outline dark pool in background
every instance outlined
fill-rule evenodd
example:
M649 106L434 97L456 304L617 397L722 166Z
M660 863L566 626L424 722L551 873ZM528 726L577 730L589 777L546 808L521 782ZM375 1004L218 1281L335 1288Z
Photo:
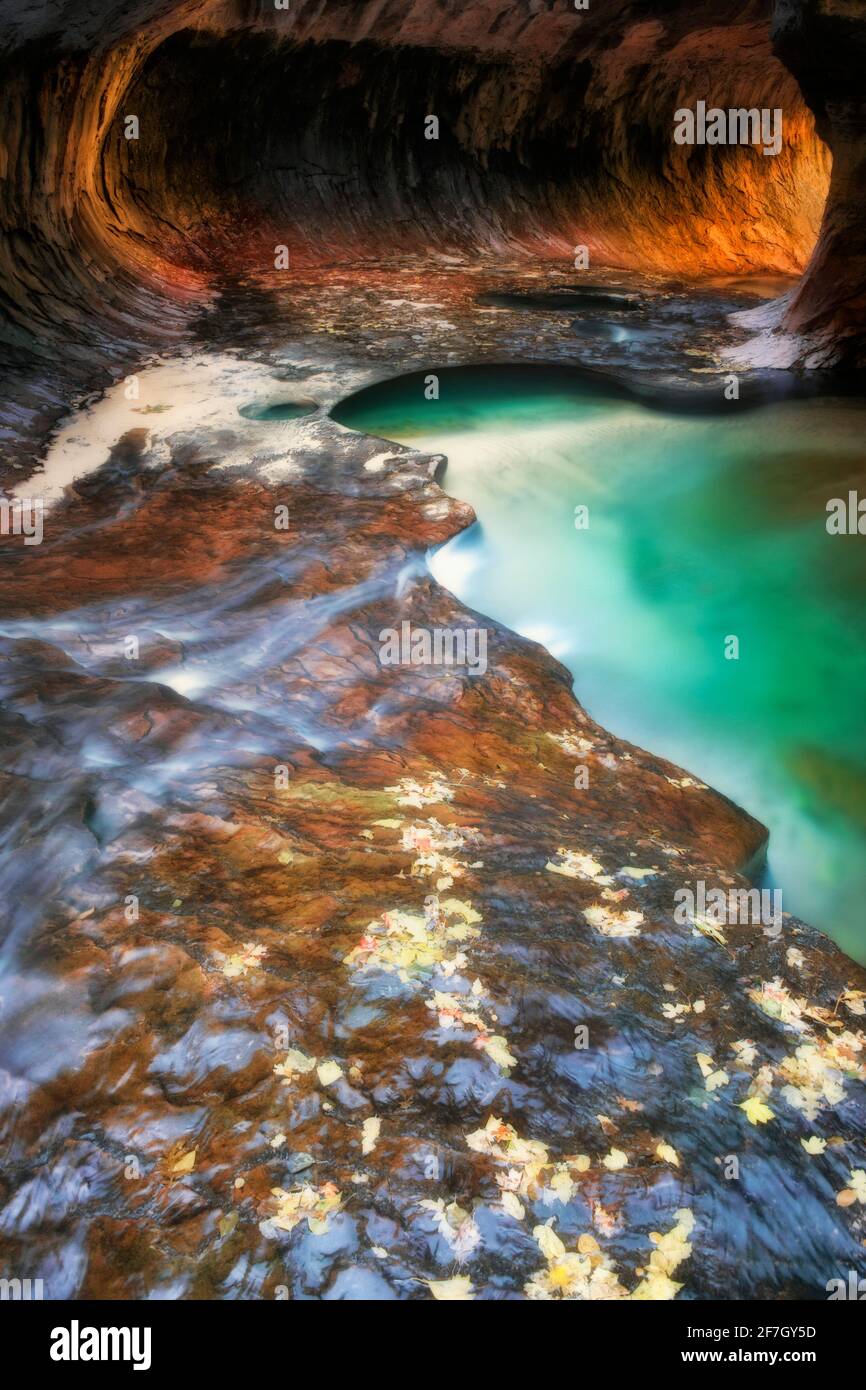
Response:
M251 420L272 422L289 421L315 413L317 406L313 402L290 401L280 401L269 403L262 403L254 402L240 407L238 413L243 417Z
M555 371L475 368L441 373L439 400L425 399L422 374L397 379L343 402L333 415L350 428L447 455L446 491L473 504L480 524L440 548L430 560L436 577L470 606L543 643L573 671L577 698L605 728L674 761L731 797L770 827L769 880L783 890L783 908L823 928L853 957L866 955L866 537L827 535L827 499L866 492L866 402L822 398L785 401L746 411L700 414L649 409L596 382ZM739 660L725 660L725 638L739 637ZM577 506L589 507L589 529L575 528Z

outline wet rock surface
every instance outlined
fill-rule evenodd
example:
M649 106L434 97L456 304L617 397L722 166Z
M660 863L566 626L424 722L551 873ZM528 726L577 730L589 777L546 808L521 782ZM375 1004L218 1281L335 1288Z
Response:
M574 16L507 5L292 6L292 38L276 33L280 17L199 4L82 2L50 9L3 5L2 257L3 482L51 499L40 547L0 537L0 786L4 800L0 889L6 917L0 964L0 1268L45 1281L46 1298L126 1298L757 1298L824 1297L827 1279L865 1268L863 974L820 933L787 916L778 932L676 921L673 892L688 883L745 890L766 838L759 823L684 772L605 733L575 702L568 673L541 648L466 610L429 578L424 553L472 522L471 510L440 487L444 460L345 432L326 412L344 396L395 373L473 361L575 363L616 373L623 389L721 394L726 350L745 336L726 316L755 303L736 282L695 289L690 273L798 272L814 244L829 165L795 81L770 54L769 6L607 7L576 30ZM736 69L718 99L790 109L793 143L773 170L752 150L732 150L716 168L670 145L670 112ZM401 625L488 629L488 671L381 665L380 632ZM387 100L397 91L420 114L442 97L454 130L436 167L394 136ZM596 303L571 304L575 227L592 247ZM295 124L273 122L274 97L297 72ZM136 368L157 386L145 403L123 395L122 377ZM133 150L121 132L132 99L146 137ZM46 433L76 401L94 407L66 422L46 452ZM228 70L233 123L213 126ZM269 271L284 235L291 245L291 274ZM322 102L323 58L340 81ZM575 180L561 178L564 147L574 156ZM744 376L745 395L777 377Z
M225 387L224 350L234 344L237 400L315 399L320 412L291 420L241 418L229 401L216 426L171 417L180 408L116 411L116 440L47 512L42 546L4 539L2 648L4 829L3 894L11 915L3 955L0 1236L4 1261L60 1298L538 1298L824 1298L826 1280L863 1267L864 973L808 925L786 916L779 932L674 919L674 890L689 883L744 890L766 834L748 815L671 764L609 736L575 702L568 673L541 648L464 609L428 576L424 552L472 522L471 510L438 486L443 460L345 431L323 412L345 394L413 362L467 353L513 361L534 337L549 359L574 352L569 314L491 310L478 303L487 275L407 265L384 305L383 283L310 285L289 307L256 286L239 287L201 325L196 369ZM488 671L380 664L381 632L406 622L431 629L483 624L488 633ZM653 380L697 381L664 325L664 305L707 320L708 342L728 302L660 296ZM380 303L370 353L360 353L357 324ZM497 283L528 291L534 282L515 267ZM600 340L596 365L617 349Z

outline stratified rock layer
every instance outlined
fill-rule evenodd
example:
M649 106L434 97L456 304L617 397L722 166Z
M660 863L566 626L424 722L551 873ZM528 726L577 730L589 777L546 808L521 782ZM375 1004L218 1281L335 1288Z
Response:
M860 0L848 0L843 4L785 0L776 7L773 47L797 78L806 99L815 114L818 130L833 155L833 173L819 241L802 282L783 320L784 330L812 341L814 357L866 366L863 338L866 309L866 222L863 193L866 179L866 5Z
M388 5L301 1L282 11L207 3L117 5L93 1L22 12L19 5L0 4L2 139L0 184L2 360L11 377L14 412L0 435L10 458L26 464L36 440L75 390L91 390L120 374L144 347L175 345L192 312L225 277L272 265L275 245L288 244L294 260L345 263L398 250L500 248L571 262L575 245L587 244L596 262L693 274L802 270L814 246L829 177L829 159L796 82L770 51L769 6L741 0L687 7L613 3L581 11L516 6L508 0ZM783 109L786 141L779 156L767 159L755 147L679 147L672 142L674 111L698 102ZM836 304L848 283L838 240L825 274L816 261L817 297ZM439 140L423 138L430 113L440 120ZM846 357L856 361L859 338L846 332ZM138 140L126 140L128 115L139 117ZM839 187L855 183L843 153Z

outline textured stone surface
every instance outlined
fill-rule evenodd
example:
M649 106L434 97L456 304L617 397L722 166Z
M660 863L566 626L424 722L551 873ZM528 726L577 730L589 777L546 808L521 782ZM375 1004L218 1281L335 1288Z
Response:
M288 242L296 258L343 262L418 246L523 250L562 264L576 243L588 243L597 262L693 273L802 270L814 245L829 175L828 158L797 85L770 50L769 6L737 0L697 7L605 4L584 15L564 8L489 0L473 5L294 3L288 11L199 3L100 3L0 7L2 58L0 222L5 231L0 258L3 318L0 357L12 383L14 415L0 437L8 457L24 464L70 394L106 384L144 349L175 344L193 312L225 278L272 260L274 244ZM673 111L697 100L784 108L787 140L778 159L766 159L753 148L687 149L671 143ZM832 264L817 260L811 302L834 324L844 243L831 229ZM123 117L133 109L144 121L139 142L123 140ZM440 142L423 140L423 117L434 110L442 122ZM856 186L856 167L836 178L840 188ZM796 327L816 317L804 302Z
M480 621L429 579L423 553L473 520L435 481L443 461L345 432L322 413L285 424L231 417L214 426L206 398L199 418L121 411L86 472L48 514L42 547L2 537L0 780L12 853L0 864L0 896L8 909L0 1016L0 1267L46 1280L46 1297L428 1297L427 1283L460 1273L484 1299L576 1290L589 1296L822 1297L829 1278L863 1270L864 1208L850 1175L864 1168L863 974L817 931L787 916L778 934L731 926L722 940L673 918L673 891L685 882L742 888L765 831L741 810L664 761L607 735L575 702L568 673L540 647L490 623L487 673L380 666L379 631L400 622L451 627ZM510 5L295 4L296 48L238 30L237 7L79 4L0 7L0 31L19 48L4 71L5 366L13 381L4 442L12 459L31 468L47 426L78 386L92 391L155 345L238 350L230 365L243 387L330 403L374 378L433 360L568 360L575 351L569 316L529 308L503 316L476 302L483 292L545 295L569 274L541 263L584 230L601 251L649 269L603 281L641 301L628 315L653 334L638 365L657 384L718 363L726 301L669 284L660 236L683 269L799 268L808 253L826 172L802 107L798 154L775 172L736 152L715 184L688 158L676 180L660 162L659 96L687 99L728 54L749 91L793 92L770 50L762 5L659 10L610 5L581 32L566 15ZM401 184L406 147L352 65L359 44L379 46L382 80L424 97L456 82L459 135L431 193ZM369 119L348 159L360 183L345 187L338 137L311 101L330 55L340 76L339 120ZM291 93L304 135L294 147L278 127L283 63L304 58L311 84ZM196 63L204 102L194 150L167 141L194 113L167 100ZM116 127L131 90L160 133L156 146L119 147ZM275 224L292 243L301 274L280 285L260 265ZM591 111L615 111L617 138L571 120L576 73ZM531 1232L550 1218L576 1263L561 1271ZM222 184L233 158L255 212L246 225ZM565 130L575 137L575 183L553 177ZM774 208L775 243L747 232L757 209ZM615 346L593 341L584 358L622 368ZM259 164L244 163L243 142L267 122ZM233 124L225 147L207 124L224 105ZM234 82L213 90L222 51ZM128 633L141 641L137 664L123 654ZM270 75L258 90L249 75L254 58ZM289 531L274 528L275 506L289 507Z
M823 1297L827 1279L863 1265L861 1204L838 1205L863 1157L864 1071L859 995L866 977L820 933L787 916L775 937L754 926L726 927L723 942L673 918L674 889L689 882L744 889L741 871L763 847L763 827L672 765L609 736L574 702L569 674L540 647L468 612L429 578L423 552L473 520L434 480L442 461L348 432L320 413L286 423L242 419L211 428L202 420L118 413L114 448L48 513L43 547L4 544L2 784L16 852L3 860L0 891L11 908L0 1025L0 1125L4 1146L0 1248L21 1277L44 1277L49 1297L429 1297L426 1281L466 1277L479 1298L512 1298L564 1289L531 1232L552 1218L568 1252L583 1251L568 1287L591 1297L657 1296ZM307 288L305 337L260 320L261 294L251 288L208 322L213 349L227 331L239 347L237 399L301 395L327 405L407 356L445 358L452 333L487 356L512 357L537 318L468 307L479 277L403 266L403 304L382 305L392 266L377 289L379 360L365 362L357 328L367 301L325 278ZM429 628L483 622L489 631L487 673L379 664L380 631L406 620ZM675 1232L676 1266L652 1267L653 1233ZM123 657L128 633L141 637L138 663ZM274 506L289 507L289 531L274 529ZM752 1123L747 1105L771 1109L772 1119ZM801 1145L812 1135L828 1144L814 1157ZM448 315L419 312L438 295Z
M863 192L866 178L866 5L860 0L848 0L842 4L787 0L777 7L773 46L797 78L833 157L833 174L818 244L800 287L793 297L783 323L784 330L814 340L817 358L848 360L862 368L866 359L863 339L866 310L866 222L863 210Z

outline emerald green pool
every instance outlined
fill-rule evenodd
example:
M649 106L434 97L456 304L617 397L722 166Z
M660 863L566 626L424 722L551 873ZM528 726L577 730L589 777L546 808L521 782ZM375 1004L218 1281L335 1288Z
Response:
M334 416L349 427L447 456L446 491L473 504L480 523L436 552L430 564L438 579L468 605L541 642L572 669L579 701L604 727L679 764L734 799L770 827L768 882L783 889L783 908L825 929L853 957L866 956L866 536L827 534L826 503L855 489L866 497L866 402L821 398L701 415L652 410L611 390L552 371L490 368L443 371L438 400L426 400L421 374L396 380L345 401ZM588 529L575 529L575 507L589 507ZM725 660L726 638L739 638L739 660Z

